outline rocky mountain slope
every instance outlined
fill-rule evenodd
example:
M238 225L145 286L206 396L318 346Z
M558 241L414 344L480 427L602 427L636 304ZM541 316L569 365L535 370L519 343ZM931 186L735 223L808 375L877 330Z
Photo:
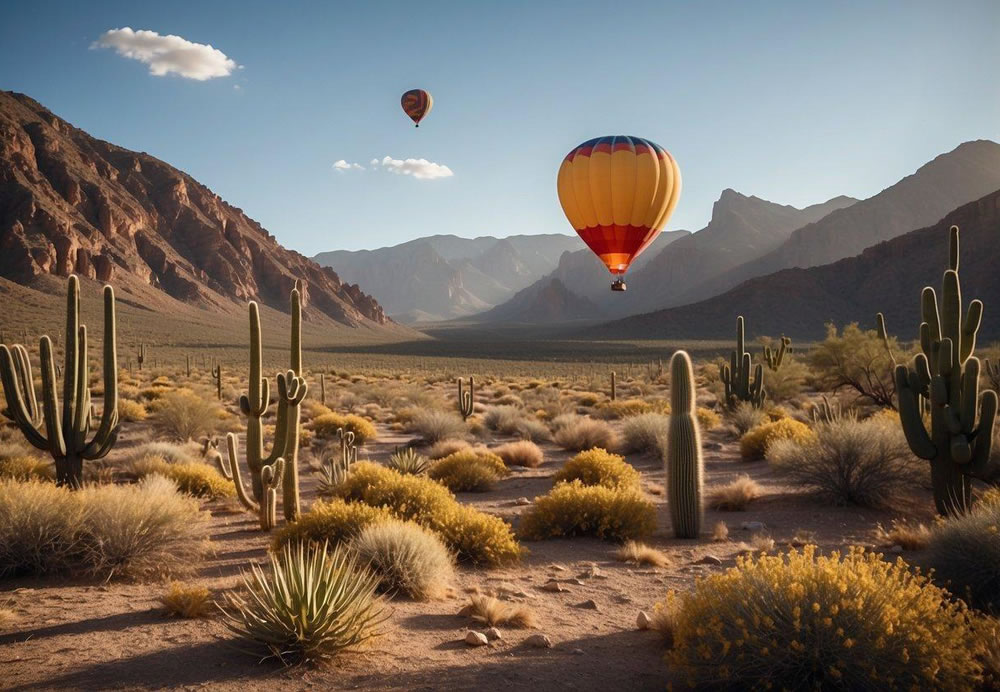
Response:
M577 320L594 320L603 317L602 311L591 301L569 290L558 277L550 277L539 281L520 291L510 300L476 317L476 321L536 324L547 324Z
M320 264L331 268L346 280L362 282L394 318L404 322L432 321L467 316L485 311L509 298L553 269L563 252L583 247L582 241L575 235L544 234L512 236L503 239L487 236L470 239L449 235L439 235L416 239L399 245L372 250L323 252L313 258Z
M797 230L780 246L758 259L748 262L714 279L704 282L684 293L675 305L707 298L720 293L752 277L766 275L784 268L818 266L856 255L867 247L933 223L956 208L1000 188L1000 145L987 139L962 143L956 149L937 157L897 183L868 199L830 214Z
M355 285L343 282L335 272L283 247L255 221L185 173L149 155L124 149L97 139L76 128L25 95L0 91L0 276L27 285L46 275L65 276L72 273L138 291L151 301L160 295L211 310L231 311L235 303L253 299L281 310L287 310L288 294L296 279L303 279L306 319L328 319L348 326L386 325L387 317L378 302Z
M1000 274L996 271L1000 258L1000 190L960 207L933 225L875 245L856 256L818 267L787 269L748 281L726 293L701 302L623 319L585 330L581 335L592 338L662 338L709 339L732 337L737 314L746 316L748 336L785 334L804 339L822 338L828 321L841 325L853 321L872 328L877 311L885 313L890 331L908 341L917 338L920 319L920 292L927 284L940 291L941 277L948 263L948 228L955 223L961 230L960 274L964 299L980 298L986 304L980 340L1000 339Z

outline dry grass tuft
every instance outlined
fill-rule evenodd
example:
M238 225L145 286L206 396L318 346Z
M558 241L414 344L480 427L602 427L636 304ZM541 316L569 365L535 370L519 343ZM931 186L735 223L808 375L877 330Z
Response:
M367 526L350 544L364 563L378 575L380 580L380 590L390 592L401 592L416 600L428 600L445 596L454 576L454 558L436 534L412 522L395 520L387 520Z
M543 462L544 456L542 451L537 444L528 440L522 440L501 445L490 451L500 457L507 466L518 466L532 468L536 468Z
M432 445L428 451L428 457L433 460L443 458L451 455L457 452L470 448L471 444L467 441L463 439L448 439L439 441Z
M569 421L555 432L553 438L556 444L569 451L581 451L598 447L605 449L613 449L618 447L618 436L606 422L583 417Z
M663 552L645 544L640 542L629 540L620 548L615 553L615 557L618 561L627 562L643 565L651 565L663 567L669 564L669 559Z
M748 476L743 475L725 485L714 489L709 493L708 504L713 509L723 511L744 511L750 503L761 495L762 490L759 484Z
M888 530L879 524L876 530L876 539L881 545L892 546L898 545L905 550L923 550L928 546L932 535L931 529L922 523L913 523L903 520L893 520Z
M713 528L713 531L711 539L716 542L724 542L728 540L729 534L728 527L724 521L718 521Z
M187 389L180 389L167 392L154 401L153 407L157 426L172 438L183 441L209 436L215 432L219 418L220 406L213 400Z
M501 601L494 596L479 594L470 597L470 603L463 611L476 620L491 626L505 625L516 628L533 628L537 626L537 618L533 611L525 605Z
M207 617L215 611L211 592L208 588L201 586L189 586L181 582L174 581L170 583L167 592L160 597L160 602L164 605L167 615L185 618L202 618Z

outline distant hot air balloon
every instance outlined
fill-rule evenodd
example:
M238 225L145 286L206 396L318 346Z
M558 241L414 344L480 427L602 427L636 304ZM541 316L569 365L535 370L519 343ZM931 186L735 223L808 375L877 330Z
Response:
M418 128L421 120L431 111L433 104L433 100L430 93L421 89L413 89L404 93L401 98L401 106L404 111L415 123Z
M638 137L622 136L608 136L592 139L576 147L565 157L558 174L558 195L565 214L577 233L617 279L612 283L612 291L626 291L623 276L634 259L652 242L666 224L678 201L681 189L681 174L676 162L666 150L652 142Z

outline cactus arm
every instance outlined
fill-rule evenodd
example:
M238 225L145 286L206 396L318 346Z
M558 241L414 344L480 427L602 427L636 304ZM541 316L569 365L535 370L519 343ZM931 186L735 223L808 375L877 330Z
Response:
M980 370L980 363L979 358L971 357L967 360L963 376L961 392L961 404L959 408L960 431L965 434L971 434L975 428L980 398L979 384Z
M960 357L963 362L970 358L975 351L976 339L977 334L980 327L983 313L983 303L977 299L970 302L962 328L962 345Z
M78 333L78 347L77 352L78 360L76 369L77 379L75 386L76 395L74 403L74 417L72 421L72 427L65 432L71 433L71 442L73 450L80 450L85 446L85 442L89 420L89 373L87 333L85 325L80 325Z
M103 409L100 423L91 442L83 451L84 458L93 460L104 457L117 439L120 421L118 410L118 379L115 298L112 286L104 286L104 335L102 347L103 353L103 376L104 380Z
M291 292L290 300L291 310L290 364L290 369L297 375L302 375L301 325L301 280L296 280L295 287Z
M998 404L997 394L992 390L986 390L981 394L980 403L981 407L979 425L974 439L970 473L975 476L990 479L996 476L996 464L991 463L991 452L993 440L993 433Z
M40 352L43 398L43 409L49 452L56 458L62 458L66 456L67 448L65 443L58 404L56 398L56 376L51 341L46 335L40 338Z
M242 477L239 465L238 452L238 440L234 433L227 434L227 446L229 465L231 476L235 486L238 499L246 509L256 512L260 510L259 504L249 497L243 484Z
M37 429L41 424L41 412L38 406L29 354L23 345L14 345L11 352L13 358L14 370L18 377L18 386L23 395L26 411L33 426Z
M8 409L14 421L29 443L36 448L47 451L51 448L49 442L40 429L45 419L36 414L32 416L25 398L25 394L18 385L18 375L16 362L7 346L0 344L0 378L8 405Z
M73 405L77 398L77 388L78 384L77 369L79 361L78 350L79 318L79 281L75 275L71 275L68 280L67 301L66 342L64 350L65 356L61 430L72 430L75 420Z
M281 447L276 439L274 452L282 452L274 462L282 458L284 465L283 504L286 521L297 520L300 510L298 458L300 405L307 392L307 386L303 378L296 376L293 370L277 376L280 400L285 403L285 429Z
M895 376L900 418L905 437L911 449L916 456L929 460L935 458L937 451L924 425L919 406L918 395L909 385L906 366L900 364L895 371Z
M932 287L928 286L922 290L921 297L921 313L923 322L927 324L928 335L931 341L936 341L947 335L942 334L940 318L938 309L936 293Z

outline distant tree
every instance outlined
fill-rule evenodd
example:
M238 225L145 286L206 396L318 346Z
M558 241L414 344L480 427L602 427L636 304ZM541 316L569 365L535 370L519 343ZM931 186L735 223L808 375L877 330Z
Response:
M816 386L821 389L836 392L846 389L855 392L859 401L896 409L893 369L894 364L888 350L899 350L895 337L890 337L888 344L881 339L875 330L863 330L855 323L847 324L839 334L836 325L828 323L826 338L815 346L807 356Z

